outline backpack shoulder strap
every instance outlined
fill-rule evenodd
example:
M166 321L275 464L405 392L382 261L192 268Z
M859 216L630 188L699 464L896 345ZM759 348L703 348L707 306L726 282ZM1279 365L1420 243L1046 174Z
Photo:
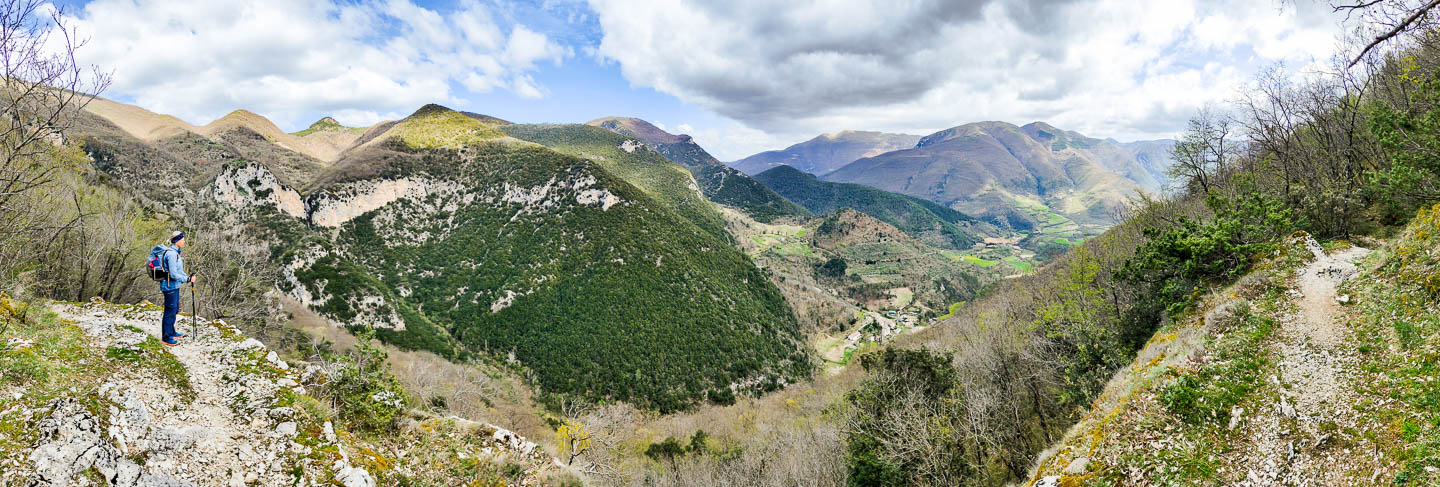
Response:
M165 280L172 280L170 270L168 266L168 261L166 257L168 253L174 250L173 248L167 247L160 253L160 262L161 266L165 273Z

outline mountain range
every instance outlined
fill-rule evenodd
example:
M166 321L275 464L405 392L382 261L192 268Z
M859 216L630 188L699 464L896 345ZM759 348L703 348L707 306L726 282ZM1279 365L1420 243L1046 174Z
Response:
M100 100L80 116L75 133L103 177L176 214L200 215L215 226L194 243L210 238L242 239L268 248L277 269L276 286L287 297L346 327L375 329L385 341L459 360L505 356L533 372L540 390L596 400L621 400L662 411L672 411L706 399L772 389L811 373L794 313L763 271L733 245L716 209L699 191L687 171L615 132L585 125L529 126L427 104L405 119L354 129L323 118L305 130L289 135L254 113L238 111L199 127L136 107Z
M1096 139L1039 122L1018 126L1003 122L980 122L961 125L918 138L913 146L860 157L827 171L834 162L833 154L851 154L861 146L843 136L823 136L785 150L763 153L732 163L741 168L757 168L783 160L796 169L814 168L813 174L825 181L858 184L928 200L972 215L1004 224L1017 231L1063 226L1083 229L1082 234L1094 234L1110 225L1114 212L1139 191L1158 192L1164 189L1172 141L1164 140L1123 143L1108 139ZM864 140L878 140L879 134ZM904 139L885 139L893 143Z
M714 202L739 208L758 221L767 222L783 216L809 216L810 212L804 208L791 202L740 171L722 163L693 141L691 136L671 134L643 120L625 117L610 117L590 121L587 125L604 128L625 136L636 138L671 161L690 171L704 195Z
M887 152L914 147L921 137L916 135L846 130L837 133L823 134L807 141L792 145L784 149L762 152L730 163L731 166L748 174L757 174L784 164L814 175L823 175L861 158L879 155Z
M835 244L832 232L808 239L780 278L794 280L828 258L853 261L857 274L838 282L875 307L889 301L884 293L903 288L931 311L969 295L1000 273L977 268L1000 258L1022 272L1030 258L1021 249L977 256L967 251L984 239L1053 223L1016 209L1022 204L1100 220L1096 209L1113 207L1122 193L1161 185L1164 143L1128 144L1092 139L1044 125L970 124L923 137L846 131L792 147L787 154L841 167L819 178L783 163L752 176L720 162L686 135L671 134L643 120L613 116L581 124L522 124L429 104L404 119L348 128L329 116L290 134L259 115L240 109L203 126L107 100L95 100L79 118L76 134L101 175L176 214L198 214L268 249L278 267L277 286L289 298L347 326L377 329L382 340L459 359L506 354L533 372L541 390L599 400L618 399L665 411L740 392L768 390L811 373L793 302L800 287L780 293L775 278L738 247L734 209L755 225L783 221L792 228L874 228L873 245Z

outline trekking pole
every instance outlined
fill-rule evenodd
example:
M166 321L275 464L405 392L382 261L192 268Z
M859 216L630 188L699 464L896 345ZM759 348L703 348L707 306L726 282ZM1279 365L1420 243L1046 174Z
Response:
M196 295L195 288L195 284L192 277L191 281L192 299L192 332L196 333L195 338L197 342L200 338L200 334L198 332L198 327L197 323L198 319ZM193 228L189 229L193 231Z

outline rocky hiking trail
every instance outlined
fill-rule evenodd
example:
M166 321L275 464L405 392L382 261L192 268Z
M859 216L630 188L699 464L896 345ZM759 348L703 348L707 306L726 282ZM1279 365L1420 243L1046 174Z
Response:
M1120 371L1072 430L1038 461L1030 485L1049 487L1079 485L1225 485L1242 487L1385 485L1393 479L1395 466L1373 438L1385 430L1362 405L1376 400L1366 392L1367 371L1356 328L1357 313L1346 281L1369 278L1358 265L1372 251L1338 241L1331 252L1303 233L1287 242L1274 257L1226 289L1213 291L1195 311L1156 333L1130 366Z
M1244 457L1242 486L1265 486L1348 485L1352 484L1335 465L1352 464L1359 453L1346 448L1323 448L1341 428L1358 429L1360 419L1351 406L1359 401L1353 386L1358 361L1341 304L1350 300L1350 296L1337 294L1337 287L1359 273L1355 261L1371 252L1366 248L1354 247L1328 254L1315 240L1306 237L1304 245L1315 257L1299 274L1285 296L1293 306L1275 315L1279 324L1273 345L1276 361L1274 370L1266 376L1267 386L1277 392L1278 399L1269 410L1257 411L1247 417L1244 411L1232 411L1232 426L1243 418L1254 423L1247 429L1252 435L1254 451Z
M185 379L178 388L152 370L140 369L118 371L97 389L102 411L81 396L55 400L50 415L39 423L41 442L30 455L35 471L30 480L39 485L87 485L96 471L103 486L228 486L297 484L295 465L316 462L329 455L312 455L319 450L339 457L317 467L345 487L374 486L374 480L364 469L351 466L345 449L329 421L322 425L322 436L299 444L295 410L287 406L274 406L285 393L303 394L302 376L257 340L240 337L221 322L200 324L199 337L186 318L180 330L191 333L178 346L165 348L178 364ZM51 307L62 319L75 323L95 345L114 355L138 348L157 332L160 313L138 307L126 310L100 305L57 304Z
M118 305L96 301L92 303L50 303L60 327L67 327L80 345L64 352L32 342L33 352L51 355L68 352L73 358L59 392L26 401L27 389L0 390L0 487L31 486L303 486L367 487L408 484L418 480L441 486L480 480L492 458L505 461L507 485L536 485L564 467L537 445L512 432L486 423L410 409L398 430L375 438L352 434L327 418L336 418L307 388L320 390L328 377L344 371L319 364L289 364L261 343L219 320L200 320L198 333L183 314L177 328L188 334L177 347L164 347L158 340L160 309L152 304Z

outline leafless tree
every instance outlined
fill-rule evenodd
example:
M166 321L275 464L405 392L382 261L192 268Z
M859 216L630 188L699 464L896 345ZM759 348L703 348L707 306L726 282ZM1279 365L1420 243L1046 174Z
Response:
M143 261L143 250L134 244L142 238L135 227L138 209L132 200L120 199L99 204L82 204L75 191L68 191L70 196L67 211L74 211L59 216L65 221L49 239L51 244L36 247L43 255L32 254L31 258L44 257L42 261L47 263L47 277L40 285L42 294L81 301L96 297L111 301L134 301L143 297L136 283L145 277L135 262ZM62 183L59 187L74 190L73 186Z
M1384 44L1410 33L1424 31L1436 25L1432 13L1440 4L1440 0L1361 0L1331 3L1333 10L1337 12L1345 12L1348 18L1358 17L1371 37L1368 41L1349 62L1347 67L1353 67L1358 64L1369 54Z
M268 262L265 249L243 245L240 240L218 230L212 231L201 230L188 232L191 244L186 250L187 271L205 273L205 278L198 281L195 287L198 312L206 317L238 322L266 324L275 322L278 305L267 293L274 280L274 266Z
M9 207L9 202L18 195L53 181L53 172L41 170L53 142L61 140L71 126L73 112L85 105L108 86L111 77L93 67L83 67L74 56L85 43L69 24L62 10L40 0L7 0L0 4L0 69L4 69L0 99L0 173L0 212Z
M634 434L634 428L641 422L641 413L633 407L623 403L584 407L571 403L568 408L563 408L565 419L584 425L590 445L589 451L585 452L583 460L578 457L572 458L570 465L579 471L591 477L613 481L619 478L620 472L618 465L620 458L624 453L620 451L622 443L632 438Z
M0 69L4 70L0 85L0 165L0 276L6 279L5 288L18 286L15 274L35 258L56 235L80 224L81 214L57 220L57 200L44 191L73 160L65 156L64 133L72 125L72 115L108 86L110 77L92 68L83 67L76 61L75 52L85 44L70 26L62 10L40 0L0 0Z
M1208 194L1212 189L1212 178L1218 172L1224 169L1229 162L1233 160L1238 151L1233 135L1235 128L1230 117L1220 113L1210 107L1204 107L1190 120L1186 134L1175 145L1171 152L1174 165L1168 170L1171 176L1183 180L1189 186L1203 194Z
M1374 138L1368 135L1370 121L1362 104L1371 99L1374 83L1358 77L1356 73L1338 64L1329 72L1313 72L1302 81L1276 66L1261 73L1236 105L1240 113L1236 119L1243 129L1248 150L1236 168L1238 172L1260 176L1249 178L1265 193L1278 196L1324 233L1342 235L1348 234L1355 217L1364 183L1363 172L1384 157Z

